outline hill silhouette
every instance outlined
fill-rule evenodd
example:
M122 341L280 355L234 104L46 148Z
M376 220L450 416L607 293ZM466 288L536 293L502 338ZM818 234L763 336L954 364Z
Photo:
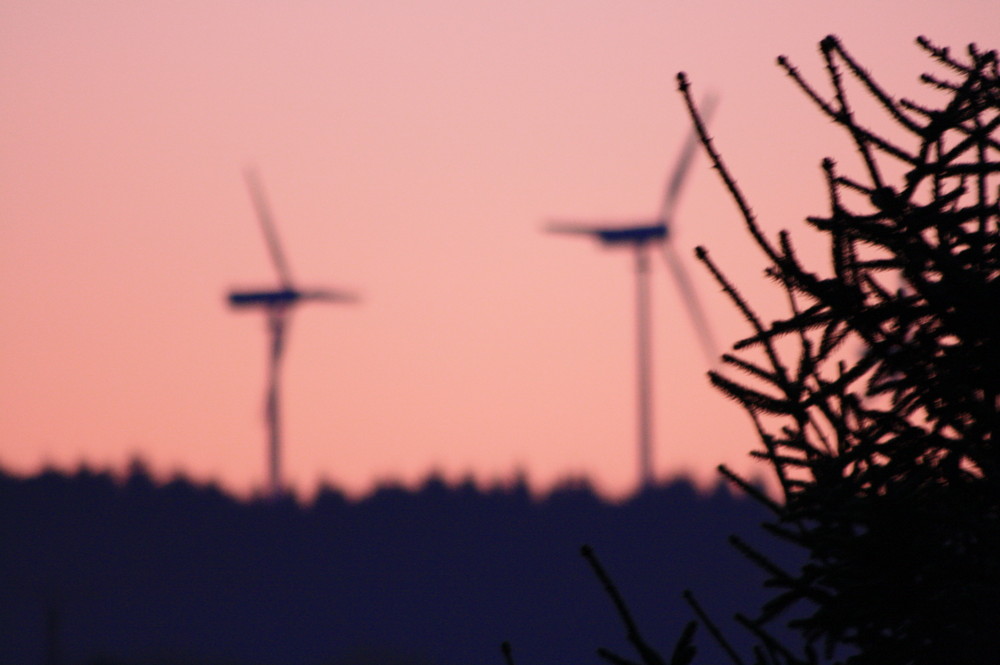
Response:
M400 663L503 663L498 644L511 641L518 665L596 662L599 645L630 655L621 624L603 590L578 552L583 543L592 545L617 583L649 641L667 651L692 615L680 596L688 588L724 628L734 611L754 612L766 598L759 571L726 543L727 535L739 533L781 562L793 555L774 551L773 539L755 537L765 516L760 505L721 486L705 496L684 480L650 489L622 503L607 503L583 483L568 484L538 499L523 484L486 490L469 483L451 486L432 476L417 491L385 486L356 502L327 487L307 506L288 500L242 502L211 486L199 486L182 479L158 485L138 466L124 479L83 469L69 476L49 471L27 479L0 473L0 565L3 601L0 605L0 663L237 663L246 665ZM706 633L696 641L703 655L718 653ZM729 634L737 645L746 637L733 628Z

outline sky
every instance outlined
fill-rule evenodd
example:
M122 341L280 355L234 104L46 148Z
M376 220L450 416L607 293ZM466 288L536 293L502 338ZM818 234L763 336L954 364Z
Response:
M282 386L284 480L302 496L327 483L358 496L387 481L413 486L432 472L491 485L524 476L540 492L568 478L586 477L607 496L625 496L637 481L633 263L628 250L603 250L590 240L543 234L548 218L636 220L655 216L667 176L691 127L676 87L676 72L687 71L697 98L719 96L710 132L767 230L791 229L810 258L823 263L822 246L801 221L827 209L819 160L828 155L856 167L849 145L780 71L774 59L784 53L819 87L826 88L817 43L831 32L894 94L933 100L916 78L933 65L913 41L919 34L960 51L970 42L993 49L1000 16L990 1L784 2L569 1L219 0L131 1L1 0L0 16L0 468L22 474L49 467L123 470L137 457L159 478L180 474L245 496L261 490L266 478L263 406L267 352L266 318L261 311L231 311L224 298L232 287L273 287L277 281L242 175L252 165L263 181L296 285L354 290L359 304L306 303L291 315ZM715 481L719 462L751 476L767 472L746 455L758 443L746 415L707 383L708 366L669 274L656 262L653 277L654 468L659 480L688 475L704 486ZM699 154L688 176L671 233L718 338L725 347L748 332L740 317L692 255L703 244L756 306L777 316L779 297L760 277L764 266L714 172Z

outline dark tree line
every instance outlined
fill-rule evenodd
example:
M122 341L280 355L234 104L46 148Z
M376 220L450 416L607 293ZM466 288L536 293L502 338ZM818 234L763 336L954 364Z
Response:
M819 44L830 88L826 94L804 79L784 56L777 63L826 119L844 129L863 165L859 172L845 172L830 158L821 163L829 194L829 212L806 220L828 240L830 264L816 269L801 263L789 232L768 238L704 127L683 73L678 77L681 91L708 154L767 263L766 275L789 303L786 317L765 322L701 247L697 253L746 320L752 332L723 357L726 370L710 373L713 384L743 407L754 421L762 447L751 454L767 462L780 485L780 497L773 500L722 466L721 471L769 509L768 533L803 550L808 560L798 569L781 567L736 537L731 542L766 572L772 596L756 615L736 617L758 640L750 655L727 647L730 661L766 665L836 662L863 665L1000 662L1000 463L996 445L1000 424L1000 168L1000 85L996 53L972 46L958 56L921 38L916 41L940 71L920 78L931 89L926 102L894 98L831 35ZM611 585L631 640L645 665L683 665L695 659L692 622L667 660L644 641ZM876 132L857 112L847 86L851 78L894 126L891 132ZM722 645L727 640L690 594L693 612ZM796 644L776 638L771 631L786 624L796 631ZM630 663L619 655L602 652L614 664ZM606 584L600 563L588 553Z
M579 636L599 633L613 616L585 565L571 557L579 542L591 542L619 573L617 579L638 612L660 623L657 639L665 640L684 626L683 583L698 586L707 605L727 614L765 599L758 572L724 544L728 532L753 530L765 516L763 508L721 484L706 494L684 481L653 487L620 503L609 503L584 483L567 484L539 497L522 482L489 488L467 483L451 485L433 476L417 487L382 486L366 497L351 498L328 486L306 504L292 499L241 501L217 489L178 478L161 484L136 464L126 476L83 470L72 475L50 472L23 479L0 472L0 665L225 665L451 665L489 661L496 644L509 638L529 662L585 662L593 648ZM666 561L680 575L676 580L657 574Z

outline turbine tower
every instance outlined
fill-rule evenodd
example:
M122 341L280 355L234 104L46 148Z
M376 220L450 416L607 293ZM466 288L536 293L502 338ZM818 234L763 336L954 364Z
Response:
M594 238L604 247L627 247L633 250L636 280L636 335L637 397L639 489L649 488L654 482L652 456L653 423L651 406L652 398L651 351L649 287L649 248L655 244L661 248L663 257L684 302L702 348L711 366L717 359L716 346L705 316L687 274L671 240L674 213L682 187L698 146L698 137L693 131L686 140L674 169L668 180L659 214L656 218L636 221L597 223L553 222L546 228L550 233L584 235ZM710 97L704 105L706 122L714 109L715 99Z
M294 286L275 228L263 188L255 172L248 169L244 174L254 208L279 280L277 288L267 288L251 290L231 290L228 295L228 303L235 309L258 308L263 309L267 317L270 346L265 407L265 420L268 432L267 449L268 484L266 493L272 498L277 498L283 491L281 476L281 441L279 388L280 366L283 355L286 329L292 307L304 301L355 302L356 296L348 292L328 289L302 290Z

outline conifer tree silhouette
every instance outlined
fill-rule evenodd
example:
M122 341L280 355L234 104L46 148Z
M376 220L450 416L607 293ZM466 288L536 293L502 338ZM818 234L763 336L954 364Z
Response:
M929 105L891 97L832 35L819 45L833 93L827 99L783 56L778 63L823 115L845 130L864 165L861 175L843 174L830 158L821 162L829 193L829 214L806 219L829 240L830 267L817 271L801 263L788 232L768 238L702 124L683 73L678 83L704 146L768 266L766 272L788 300L788 315L772 322L763 321L702 247L696 251L754 331L735 345L710 381L750 413L763 447L751 454L769 463L780 488L780 498L772 498L722 466L721 472L774 511L766 531L805 550L807 560L800 570L782 570L737 538L733 544L764 569L775 595L755 617L736 617L760 639L752 661L763 664L838 662L861 664L1000 663L1000 417L1000 85L996 53L971 46L959 58L921 37L916 41L944 73L920 77L938 101ZM846 86L852 78L891 120L892 132L875 132L858 117ZM798 646L781 645L768 631L784 621L803 638Z

